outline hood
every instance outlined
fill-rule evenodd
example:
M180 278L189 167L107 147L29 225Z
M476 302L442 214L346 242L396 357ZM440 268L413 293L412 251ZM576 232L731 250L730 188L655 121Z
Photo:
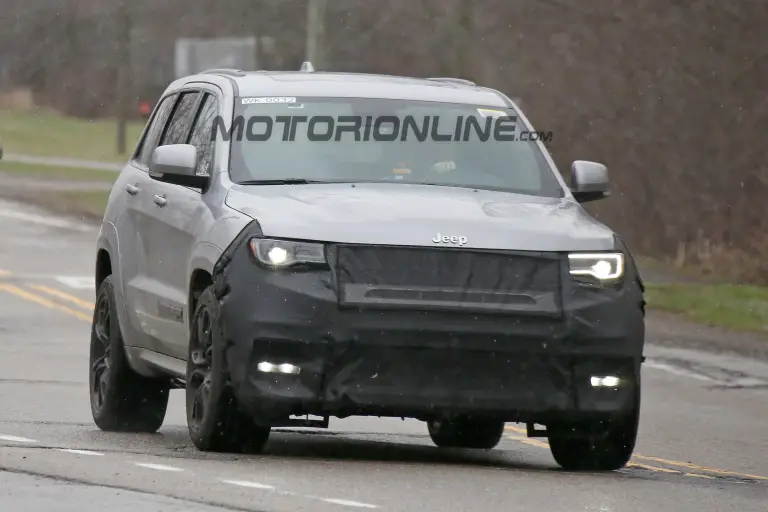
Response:
M463 247L489 249L546 251L610 250L615 248L612 231L592 218L571 198L545 198L509 193L443 186L376 183L351 184L265 185L233 185L226 199L227 206L258 221L264 235L270 237L342 243L420 246L457 246L451 243L435 243L432 239L445 236L465 240Z

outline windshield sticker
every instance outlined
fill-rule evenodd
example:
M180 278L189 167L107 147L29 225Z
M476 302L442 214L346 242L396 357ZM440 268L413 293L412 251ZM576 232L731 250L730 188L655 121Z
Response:
M248 98L242 98L242 104L263 104L286 103L296 103L296 97L250 97Z
M505 112L500 110L486 109L478 108L477 110L480 115L485 118L490 117L506 117L508 114Z

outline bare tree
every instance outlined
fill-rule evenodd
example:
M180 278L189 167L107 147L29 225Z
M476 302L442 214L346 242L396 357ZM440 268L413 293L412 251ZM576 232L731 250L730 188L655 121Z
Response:
M768 60L767 3L763 0L681 2L666 0L518 0L389 0L383 3L346 0L228 0L226 9L215 9L210 0L174 0L129 3L125 0L4 0L0 26L0 56L6 85L31 87L38 103L80 116L113 115L130 118L132 95L157 96L173 78L174 41L180 37L258 36L273 41L268 64L294 70L308 57L318 69L333 69L421 76L451 75L469 78L522 99L527 113L538 129L555 132L549 147L566 178L573 159L605 161L612 173L613 197L588 209L620 232L630 246L648 255L673 259L758 282L768 282L768 224L762 203L768 190L768 167L764 162L763 130L768 123ZM98 44L94 41L114 41L115 45Z
M307 0L306 60L311 61L316 68L325 68L327 65L327 52L325 26L326 22L327 0Z

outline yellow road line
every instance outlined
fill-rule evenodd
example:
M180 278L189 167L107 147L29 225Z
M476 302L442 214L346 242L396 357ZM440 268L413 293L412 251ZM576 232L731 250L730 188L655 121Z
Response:
M65 300L92 311L94 307L94 303L80 298L73 295L54 288L41 285L33 284L30 287L40 292Z
M11 294L26 300L33 302L51 309L55 309L59 310L84 321L91 322L92 320L91 316L84 313L59 304L40 296L24 290L23 289L13 285L0 283L0 291L4 291Z
M547 442L540 441L536 439L522 437L520 438L513 438L525 444L542 448L549 448L549 446Z
M662 463L674 466L682 467L726 476L730 476L768 481L768 477L742 473L689 463L665 459L657 457L646 456L635 453L634 456L639 459Z
M525 437L517 436L513 436L507 435L506 438L513 440L526 444L543 448L547 448L549 447L547 443L538 440Z
M685 473L684 476L701 478L710 479L715 479L715 477L707 475L704 475L692 473Z
M690 469L727 476L754 479L768 481L768 477L742 473L683 462L656 457L646 456L637 453L633 453L633 458L675 466ZM680 471L632 462L627 465L649 469L655 471L681 473ZM510 436L506 436L533 446L548 447L547 443L528 438L521 438ZM508 425L504 429L526 435L527 435L527 429ZM686 476L696 476L704 478L714 478L703 475L699 475L694 473L686 473Z
M680 471L670 469L647 465L633 462L630 462L626 465L629 467L635 467L648 470L660 472L673 473L680 473Z
M530 445L542 448L550 448L547 442L525 437L511 436L508 435L507 438L511 439ZM680 471L670 469L632 462L627 464L628 467L635 467L658 472L673 473L680 474ZM525 429L514 428L516 429L507 428L507 430L523 430Z

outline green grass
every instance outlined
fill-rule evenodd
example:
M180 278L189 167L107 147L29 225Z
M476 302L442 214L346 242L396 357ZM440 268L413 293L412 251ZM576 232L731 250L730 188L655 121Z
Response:
M116 149L116 120L89 120L66 117L44 112L21 112L0 110L0 140L6 153L14 153L39 156L75 158L110 162L122 162L126 160L127 155L118 155ZM144 126L144 122L131 122L128 127L127 136L127 151L132 152Z
M646 290L646 298L649 307L681 314L691 320L703 324L768 335L768 287L745 285L736 285L667 284L663 285L647 285Z
M103 181L107 183L113 183L119 174L115 172L90 169L75 168L22 163L9 162L0 160L0 173L4 173L12 177L47 180L51 179L73 181Z

